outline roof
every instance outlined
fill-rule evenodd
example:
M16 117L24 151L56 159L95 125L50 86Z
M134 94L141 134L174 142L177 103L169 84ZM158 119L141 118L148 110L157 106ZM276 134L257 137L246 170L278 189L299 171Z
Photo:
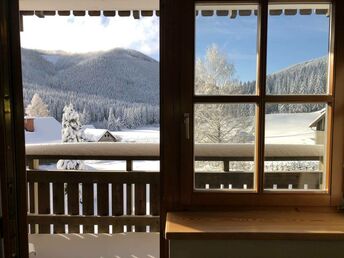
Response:
M120 138L114 135L108 130L104 129L86 128L83 131L84 137L85 137L87 141L93 142L97 142L107 133L108 133L114 137L117 140Z
M318 122L325 118L326 113L326 109L325 108L320 111L320 115L313 120L309 125L310 128L315 127L317 126Z
M20 10L57 10L159 10L159 0L105 0L107 1L101 0L44 0L19 0Z
M54 143L61 142L61 123L56 120L55 118L51 117L35 117L34 120L34 132L31 132L25 131L25 141L27 144L42 143Z
M89 15L94 16L100 16L102 11L107 11L102 15L109 16L115 16L117 10L119 16L130 16L132 11L134 18L139 18L140 16L152 16L154 10L158 16L159 14L159 0L102 0L24 0L19 0L21 14L26 15L36 15L43 18L46 15L56 15L57 10L59 15L69 15L71 10L77 16L84 16L87 10ZM196 7L196 15L209 16L217 15L218 16L228 16L234 19L237 15L244 16L257 15L257 5L237 4L198 4ZM270 15L295 15L298 13L302 15L310 15L313 13L319 15L329 15L329 4L318 3L316 4L299 4L296 6L285 4L276 4L268 6Z

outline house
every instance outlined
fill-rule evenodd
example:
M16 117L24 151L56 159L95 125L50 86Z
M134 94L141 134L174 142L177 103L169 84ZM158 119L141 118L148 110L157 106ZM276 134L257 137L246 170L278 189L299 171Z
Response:
M88 142L118 142L122 139L120 137L113 134L108 130L104 129L86 128L82 130L82 132L84 139Z
M25 135L25 143L28 144L51 143L57 143L61 142L61 123L57 121L54 117L27 117L24 119Z
M326 119L326 109L322 109L324 110L319 111L319 115L309 124L309 128L311 128L315 130L315 142L318 144L324 144L325 140Z

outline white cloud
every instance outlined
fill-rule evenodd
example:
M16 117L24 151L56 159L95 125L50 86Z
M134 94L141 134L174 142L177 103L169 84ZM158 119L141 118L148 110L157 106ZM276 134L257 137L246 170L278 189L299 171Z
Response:
M21 32L21 45L25 48L47 50L60 50L75 53L81 53L107 50L119 47L135 49L153 57L158 58L159 48L159 17L143 17L140 19L133 19L133 17L118 17L118 16L106 18L102 17L91 17L87 16L81 17L63 17L57 16L41 18L33 16L26 16L24 19L24 32Z

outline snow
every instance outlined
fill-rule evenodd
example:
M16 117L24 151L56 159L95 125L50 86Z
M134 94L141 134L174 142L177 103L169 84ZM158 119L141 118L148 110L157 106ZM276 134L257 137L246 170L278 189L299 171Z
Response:
M25 131L25 138L26 144L32 144L53 143L57 143L61 142L61 125L55 118L51 117L35 117L34 120L34 132L29 132Z
M56 55L41 55L45 60L53 64L56 64L60 58L62 56Z
M159 143L160 139L160 128L158 127L145 127L143 128L130 130L130 129L123 131L116 131L112 132L112 134L120 136L122 138L121 142L130 142L151 143Z
M270 144L314 144L315 132L309 125L321 114L321 110L317 112L307 113L297 113L275 114L271 114L266 116L265 126L266 130L265 132L266 134L265 143Z

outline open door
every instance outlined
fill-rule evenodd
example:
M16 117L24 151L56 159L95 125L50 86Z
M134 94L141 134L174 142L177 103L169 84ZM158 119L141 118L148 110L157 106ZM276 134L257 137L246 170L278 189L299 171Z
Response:
M26 210L26 184L23 123L23 116L21 70L19 32L19 24L18 1L5 0L0 2L0 121L0 151L1 159L0 166L1 196L1 210L0 214L1 218L1 257L28 257Z

